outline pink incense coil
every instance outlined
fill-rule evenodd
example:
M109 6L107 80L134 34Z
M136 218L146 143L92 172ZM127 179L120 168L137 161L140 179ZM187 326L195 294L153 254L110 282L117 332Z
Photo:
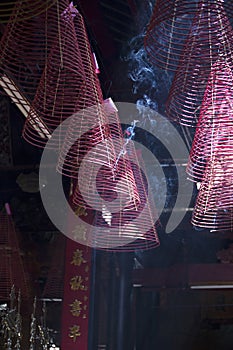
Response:
M156 222L158 219L153 200L148 200L148 190L144 166L142 159L139 160L139 156L136 152L131 140L128 145L128 152L135 156L134 161L131 165L133 172L140 200L137 204L136 208L131 208L127 205L121 210L111 213L111 218L107 217L105 212L109 213L107 203L105 203L105 207L102 213L97 213L95 223L96 226L93 229L93 239L96 244L104 249L114 251L133 251L137 249L141 249L145 250L154 248L160 245L156 229ZM109 235L103 235L102 230L103 226L106 230L109 226Z
M224 10L222 2L217 2L207 1L199 4L199 8L192 24L180 62L175 75L166 105L167 116L185 126L196 126L205 89L213 66L221 54L229 65L232 65L232 56L233 34L232 28Z
M83 166L85 167L80 176L73 201L76 205L85 207L88 210L94 208L99 208L99 204L101 199L105 202L112 202L113 200L117 200L116 206L120 206L124 204L129 208L135 208L140 199L135 182L134 175L131 168L131 164L122 159L119 160L115 169L113 163L108 166L97 163L94 159ZM94 175L96 175L96 182L94 176Z
M77 113L73 115L68 126L65 139L59 155L58 171L67 176L78 177L78 163L81 164L83 158L90 149L103 142L102 147L96 150L95 161L99 161L101 165L112 166L115 162L117 157L111 137L109 126L109 118L111 114L116 115L116 111L112 111L108 116L103 105L103 98L99 80L95 72L95 64L86 30L82 16L78 13L74 20L81 58L84 69L84 73L85 77L84 84L77 99L75 100Z
M233 145L229 154L224 156L218 154L207 164L203 180L202 181L192 218L193 225L210 229L215 231L222 230L233 231L233 199L232 195L233 189L233 155L232 157Z
M206 164L213 158L214 158L216 153L219 153L223 156L227 156L231 150L229 146L229 142L232 143L233 139L232 132L233 134L233 127L225 127L218 124L218 126L212 126L212 135L210 130L206 130L206 134L204 133L204 129L197 130L194 141L191 151L187 167L187 172L190 180L197 182L201 182L203 178L205 170Z
M228 155L229 149L232 143L233 139L233 73L226 61L220 58L212 68L202 104L198 123L190 154L187 170L190 178L195 181L201 181L202 179L206 163L207 162L218 153L224 156Z
M107 117L108 125L105 125L106 130L103 132L108 136L105 140L101 137L97 137L100 131L99 127L89 131L79 141L79 154L74 176L78 178L78 182L76 188L73 198L74 205L81 207L85 207L88 212L99 205L99 196L105 201L112 201L117 198L117 203L127 203L128 207L135 208L140 200L136 186L133 172L131 168L131 164L125 151L125 141L123 138L118 115L115 106L111 104L111 99L107 99L99 108L100 112ZM89 116L94 109L93 107L86 111Z
M92 217L92 228L87 237L87 244L100 249L115 251L132 251L136 249L149 249L159 246L159 241L155 226L158 218L153 201L148 199L148 189L143 164L141 159L139 160L132 141L129 141L126 148L127 152L121 159L118 164L125 161L124 158L128 159L128 154L133 161L129 163L129 169L132 170L133 175L139 200L135 201L135 197L130 197L127 203L124 192L122 194L122 189L117 182L122 183L120 178L116 178L116 182L110 182L108 178L103 179L103 175L100 171L96 179L96 185L100 198L97 203L99 204L103 198L103 204L98 206L98 210L93 210L89 205L84 208L84 204L80 199L78 187L74 196L74 202L78 207L78 213L80 213L81 219L85 222L91 223ZM119 202L115 203L113 201L117 199L122 200L121 206L119 206ZM100 180L102 187L101 191L98 185ZM103 185L105 181L105 191L103 191Z
M8 88L13 92L20 104L27 105L34 98L40 79L44 69L46 60L56 37L59 35L61 22L61 13L69 6L69 2L65 0L57 1L51 1L52 6L46 7L47 1L43 2L45 10L38 14L37 1L24 0L24 1L16 1L15 7L7 25L3 36L0 43L0 67L4 80L0 79L0 85L2 86L6 77L13 82ZM31 16L25 16L26 11L30 12ZM22 8L22 2L23 2L23 11Z
M85 163L90 169L98 165L106 166L112 168L116 162L117 157L110 131L109 123L105 111L104 105L98 104L76 113L69 122L65 140L59 154L59 161L57 167L59 172L69 177L78 178L79 176L79 168L86 156L89 161ZM113 114L115 117L115 112Z
M194 16L197 11L198 3L197 1L183 0L171 0L167 1L161 0L156 1L152 16L148 25L144 42L145 49L149 56L151 62L162 69L175 71L179 62L180 56L183 50L187 36L192 25L192 21Z
M21 9L21 13L20 17L17 18L17 21L21 21L32 18L32 17L37 16L41 14L52 6L57 0L44 0L46 1L37 0L33 1L33 2L29 8L27 0L16 1L18 0L9 0L7 1L1 1L0 6L0 23L8 23L12 20L11 15L17 2L20 3Z
M82 94L85 93L86 86L85 79L86 81L85 72L82 63L82 59L74 25L74 18L75 14L72 7L68 7L61 15L59 29L59 33L55 39L55 41L45 65L44 71L29 113L26 121L23 133L24 138L29 142L37 146L43 147L54 130L66 119L70 117L79 109L77 105L82 98ZM64 135L58 135L58 139L54 138L50 147L60 148ZM45 137L40 137L43 135L37 131L39 126L41 132L44 126Z
M0 239L0 273L1 277L0 282L0 300L5 301L9 300L9 296L13 285L15 286L16 291L20 290L23 299L29 299L29 287L28 278L26 275L21 253L19 247L17 235L14 225L12 217L4 212L0 212L0 228L1 232Z

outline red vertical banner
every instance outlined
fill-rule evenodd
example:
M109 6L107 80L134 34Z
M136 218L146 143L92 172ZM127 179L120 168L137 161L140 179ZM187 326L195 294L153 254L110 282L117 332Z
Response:
M75 350L79 349L86 350L88 349L88 323L89 305L91 262L91 249L67 238L65 266L64 287L63 307L62 314L62 323L61 330L62 328L61 350Z

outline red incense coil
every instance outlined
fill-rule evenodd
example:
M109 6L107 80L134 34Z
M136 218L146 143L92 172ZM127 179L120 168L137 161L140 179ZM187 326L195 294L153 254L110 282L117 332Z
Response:
M93 225L93 229L88 233L87 244L97 248L117 250L132 250L140 246L147 249L158 245L158 238L154 226L156 219L151 218L150 206L143 212L145 203L147 204L147 195L146 191L139 168L132 164L127 151L133 152L135 162L137 163L136 153L134 148L129 139L124 141L117 111L111 103L111 100L107 100L101 105L94 106L81 111L81 116L83 116L83 121L87 121L92 114L105 119L107 124L102 124L102 131L98 125L94 128L87 131L77 142L79 149L79 154L76 160L76 165L74 177L77 177L77 184L73 196L72 201L83 221ZM142 213L139 223L145 230L130 222ZM101 131L109 137L102 138ZM77 113L77 126L79 121L79 113ZM125 245L129 240L133 242L129 245ZM111 153L103 153L107 150L112 150ZM111 227L108 231L108 226L111 221ZM125 224L127 224L127 229L123 229ZM114 234L112 234L111 228L113 228Z
M223 156L218 154L207 164L204 176L201 185L192 218L193 225L210 229L215 231L224 230L233 230L233 199L232 195L233 189L233 142L231 142L231 147L228 148L228 155Z
M4 77L8 77L13 83L10 89L13 93L17 95L18 99L21 104L26 104L34 98L40 79L44 69L46 60L53 44L60 31L61 19L61 15L69 5L69 2L65 0L57 1L51 1L49 8L45 6L47 2L44 3L44 11L38 15L36 2L28 0L24 0L22 10L22 1L17 1L11 16L6 27L0 43L0 51L1 55L0 62L0 69ZM25 11L29 10L32 15L25 18ZM15 83L16 88L13 87Z
M147 28L144 44L146 52L148 53L150 60L153 64L163 69L172 71L176 70L182 52L184 47L187 36L192 25L192 21L194 16L197 11L198 3L197 1L183 0L173 0L167 1L161 0L157 0L154 8L153 13Z
M141 156L136 151L131 140L128 146L128 151L134 160L131 164L140 200L137 204L136 208L131 209L126 206L123 210L113 213L110 226L115 228L113 231L111 230L109 235L106 240L106 237L101 236L101 228L94 235L96 241L105 246L105 249L115 251L133 251L139 249L148 250L159 246L159 240L156 229L156 223L158 219L153 198L148 193L148 186L146 176L145 167ZM106 222L103 221L103 212L102 215L98 215L96 221L97 225L106 227ZM129 239L132 242L128 243Z
M209 78L201 108L200 115L194 139L191 150L187 169L190 179L201 182L206 164L211 158L215 157L216 152L224 156L228 155L229 150L229 146L232 142L233 128L233 75L232 70L224 59L220 58L213 67Z
M0 6L0 23L8 23L13 19L10 17L12 13L16 4L20 5L20 11L21 15L17 18L17 22L32 18L33 17L41 14L52 6L57 0L43 0L45 1L38 0L32 1L30 5L27 0L9 0L7 1L1 1Z
M130 158L129 167L132 171L139 199L136 203L132 196L130 201L126 201L124 195L122 195L121 190L117 184L120 179L116 178L116 183L110 183L109 179L105 179L106 190L99 194L104 201L95 212L92 218L92 228L87 237L87 244L100 249L115 251L133 251L137 249L149 249L159 246L159 241L156 229L156 222L158 218L153 200L148 194L148 186L143 163L141 159L139 160L132 141L127 142L127 155L122 155L119 162L123 162L125 156ZM90 212L91 208L87 206L81 214L83 221L88 222L88 215L90 218ZM99 190L98 181L103 182L103 177L100 172L96 179L96 186ZM114 204L115 198L120 200ZM122 198L122 203L119 204ZM76 194L76 201L78 197Z
M0 214L0 227L1 231L0 240L0 280L0 300L5 301L9 300L9 296L11 291L12 286L15 286L16 291L20 290L23 299L29 299L29 288L28 279L26 275L18 242L17 234L14 225L11 215L7 215L3 210Z
M105 126L108 131L108 138L103 140L97 136L100 131L98 126L87 133L79 140L79 155L76 170L76 175L78 181L73 198L73 203L77 206L85 207L87 211L99 206L100 197L105 201L111 201L117 198L118 202L125 202L130 208L135 208L140 199L138 195L133 172L128 158L125 152L125 142L121 129L119 119L116 108L112 103L111 99L107 99L98 109L108 118L108 125ZM93 107L87 111L87 116L93 111ZM111 149L112 154L104 153L106 150L108 153Z
M94 59L87 34L83 18L79 12L74 20L76 29L77 39L79 46L81 58L84 69L85 81L79 96L75 101L77 113L73 115L68 126L64 143L61 149L58 164L58 171L68 176L77 177L78 169L78 162L81 163L84 156L91 149L102 142L101 149L96 149L95 160L108 167L115 163L116 159L116 154L113 143L111 139L109 124L109 119L111 114L116 115L116 111L112 111L109 116L103 104L103 97L99 81L95 71L95 64Z
M220 55L224 58L229 65L232 65L232 55L233 31L223 7L223 2L218 2L208 1L199 3L199 8L191 27L185 46L184 51L181 57L172 85L167 102L166 107L168 117L186 126L196 126L206 85L213 66L218 59Z
M72 92L69 85L65 86L63 94L64 102L61 97L54 101L53 108L54 114L58 112L60 107L59 103L62 101L62 107L71 105L74 109L72 111L68 108L61 110L63 118L72 116L67 123L67 128L62 132L58 132L55 138L55 146L58 139L65 135L61 140L62 145L59 156L58 171L65 175L77 178L79 182L74 197L74 203L79 206L85 206L85 200L86 196L91 207L96 205L96 200L95 191L93 188L93 177L95 179L95 174L96 168L101 167L101 173L98 189L105 198L113 194L112 188L119 178L121 179L120 188L118 188L122 200L126 200L129 204L129 208L135 208L136 204L139 200L134 178L133 173L127 161L118 158L123 146L123 137L120 131L120 125L116 109L110 108L107 103L103 103L103 99L99 81L96 75L94 58L90 46L83 19L78 12L74 18L76 27L78 50L74 54L73 60L78 57L83 66L84 76L83 85L78 96L75 88L81 88L76 79ZM52 115L47 107L48 103L46 99L45 104L47 111L46 119L42 112L39 113L40 118L45 125L51 127L51 123L57 122L56 115ZM62 87L62 81L56 81L53 85L54 79L51 79L51 84L56 90L56 95L59 95L59 88ZM47 80L42 82L42 91L47 91L48 87ZM39 109L42 101L38 102L35 108L35 100L32 105L37 112ZM118 137L119 146L113 141L113 137ZM29 125L31 130L31 124L27 124L31 121L30 114L26 126ZM35 122L35 126L38 126L38 119L36 114ZM51 68L54 68L54 60L49 60L52 61ZM28 138L28 130L25 128L25 134ZM63 56L63 64L65 64L65 53ZM70 96L64 95L67 90ZM37 95L41 95L40 88ZM68 35L72 35L71 30ZM114 128L110 125L114 123ZM80 175L81 170L84 172Z
M44 72L37 90L35 98L32 103L32 106L26 121L23 133L24 138L29 142L37 146L44 146L50 136L57 127L66 119L74 114L77 110L78 101L82 98L83 88L85 91L85 74L82 63L82 59L74 25L74 7L68 6L65 11L61 14L61 18L59 28L59 32L46 62ZM41 137L41 133L38 133L38 124L42 123L47 132L48 137ZM57 148L61 147L58 142L63 142L62 135L58 135L58 139L53 139L53 147Z

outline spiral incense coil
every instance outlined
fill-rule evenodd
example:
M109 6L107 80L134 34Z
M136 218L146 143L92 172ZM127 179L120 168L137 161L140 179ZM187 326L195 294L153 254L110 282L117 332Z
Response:
M95 167L99 164L103 166L114 167L117 157L110 131L109 123L108 119L110 115L107 115L103 104L98 104L75 113L72 118L69 118L67 126L62 134L66 133L64 141L59 153L59 158L57 168L59 172L68 177L77 178L79 175L79 168L82 163L84 158L87 157L88 161L86 165ZM58 139L59 133L58 134L55 139ZM115 112L112 113L115 117ZM93 162L93 164L87 164Z
M74 101L76 113L70 118L66 134L65 141L60 151L58 166L58 171L67 176L78 177L78 168L87 152L94 147L102 143L101 147L96 150L95 161L108 167L113 165L116 161L117 153L115 152L113 142L110 135L109 120L111 114L116 115L115 109L108 114L103 103L103 98L99 80L95 71L96 68L93 54L90 45L82 15L78 12L74 19L76 31L77 40L79 47L82 65L84 70L84 83L80 93Z
M232 64L233 31L223 7L223 2L218 2L209 1L200 3L197 14L194 19L186 42L184 50L182 55L171 87L166 105L167 116L185 126L196 126L198 119L201 105L208 80L213 66L221 55L231 67Z
M16 290L20 290L23 299L29 299L29 286L28 279L25 272L21 254L18 242L17 235L11 215L4 212L3 210L0 214L0 228L1 232L0 239L0 273L1 277L0 282L0 300L3 301L9 300L9 296L13 285L14 285Z
M37 8L33 6L37 1L24 0L24 1L17 1L11 16L7 24L0 43L0 70L2 74L12 81L12 86L8 87L17 98L22 105L30 103L35 96L37 88L44 70L46 61L54 42L55 38L59 37L62 24L62 19L61 14L69 7L69 2L65 0L57 1L50 1L50 6L38 15ZM28 8L34 14L28 18L24 18L24 11L22 12L21 2L24 4L24 8ZM41 5L46 2L40 1Z
M76 162L75 172L73 175L78 181L73 197L73 204L80 207L84 206L87 210L99 207L100 196L105 201L112 201L117 198L117 205L122 205L119 203L123 203L129 207L135 209L140 200L129 158L125 152L125 141L121 129L119 119L116 108L112 103L111 99L107 99L98 109L97 112L102 114L107 118L108 123L102 130L103 134L109 136L105 139L102 139L99 125L94 129L90 130L79 139L78 149L79 153ZM97 106L85 110L87 116L96 111Z
M199 120L197 126L195 135L190 154L187 170L190 179L201 182L205 168L207 162L214 157L217 153L223 156L227 156L233 140L233 75L232 70L224 59L220 58L213 67L209 78L201 108Z
M133 250L140 247L147 249L157 246L159 243L155 228L156 217L153 202L148 204L147 184L140 167L132 141L123 138L118 116L117 111L112 105L110 100L105 100L103 106L103 114L107 117L108 125L109 141L107 140L101 142L96 139L94 135L98 135L99 127L94 130L90 130L79 142L80 147L84 142L85 146L79 149L84 151L78 156L79 163L76 167L77 173L77 182L72 199L73 204L82 218L84 222L91 223L93 226L88 236L87 244L99 248L111 250ZM106 144L113 145L113 152L109 158L109 162L107 165L104 156L101 152L104 152ZM86 115L91 115L89 110Z
M94 62L82 16L78 14L75 18L76 31L84 68L86 74L85 87L83 90L83 94L77 102L77 106L78 112L73 116L68 128L65 142L60 152L58 167L58 171L77 179L77 183L72 200L78 211L82 213L83 219L87 221L95 220L95 225L101 225L102 221L110 223L111 219L111 209L119 211L119 207L127 208L124 212L124 220L126 220L130 211L135 214L141 202L133 170L130 161L125 153L124 142L117 111L111 103L111 101L103 101L102 95L98 79L96 75ZM102 247L110 249L111 241L115 247L116 242L111 240L111 234L107 234L105 238L96 237L95 226L87 243L92 246ZM119 219L121 223L123 221L114 214L113 219L118 239L119 237ZM158 244L157 236L153 235L153 245ZM101 222L97 224L100 219Z
M47 10L57 2L59 0L45 0L43 1L39 0L31 1L31 3L28 2L28 0L10 0L8 1L4 1L0 3L0 23L8 23L13 20L12 19L11 15L14 10L15 6L20 6L20 17L14 20L18 22L23 21L29 19L35 16L38 16Z
M34 145L43 147L46 143L49 137L58 126L66 119L74 114L77 110L78 101L82 99L82 94L86 92L85 74L78 41L76 35L74 24L74 18L75 14L70 6L62 13L59 27L60 31L55 40L49 56L46 61L44 72L41 79L34 99L24 127L23 135L26 140ZM38 130L38 119L44 125L49 135L47 139L42 137ZM65 135L58 135L58 139L54 139L53 147L59 149Z
M158 219L156 212L154 201L148 195L148 186L145 174L145 168L142 159L136 152L131 140L129 146L129 151L134 158L134 162L131 164L140 200L135 208L123 207L125 208L111 214L111 220L106 220L105 212L99 213L96 218L96 226L93 230L93 236L96 242L107 250L116 251L134 251L138 249L148 250L159 246L159 240L156 229L156 226ZM109 225L109 235L102 235L102 227L107 228ZM104 210L108 209L107 202Z
M228 155L223 156L217 153L215 157L209 161L207 165L196 202L192 218L193 225L210 229L215 231L222 230L233 231L233 199L232 195L233 191L233 143L230 144Z
M159 241L156 229L156 223L158 218L153 200L148 196L148 184L145 174L145 170L143 162L136 151L133 142L129 141L127 145L127 152L130 157L129 169L132 170L139 200L135 201L133 196L130 201L126 201L125 193L122 192L122 186L123 181L119 178L109 184L109 178L104 178L106 191L100 191L98 182L101 181L103 186L103 175L100 171L96 179L96 186L99 196L98 203L101 203L101 198L103 201L95 211L90 206L82 207L81 217L83 221L90 223L91 211L92 213L92 228L90 232L87 236L87 244L97 248L112 251L133 251L139 249L150 249L159 246ZM77 200L81 198L76 193L76 206L79 202Z
M197 1L181 0L171 0L169 1L160 0L156 1L152 16L148 25L145 37L144 44L146 52L147 52L151 62L155 65L163 69L171 71L175 71L179 62L180 56L182 54L187 36L192 25L193 18L197 11L198 3Z

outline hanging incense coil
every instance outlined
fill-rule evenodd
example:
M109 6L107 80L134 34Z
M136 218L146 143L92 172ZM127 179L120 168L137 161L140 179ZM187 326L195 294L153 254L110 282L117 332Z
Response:
M128 175L132 172L134 182L136 187L137 195L132 196L132 189L131 192L131 197L126 198L126 193L130 193L129 187L125 193L122 189L122 184L126 182L124 178L125 172L119 173L116 168L116 176L113 181L112 177L104 177L104 169L100 169L96 178L96 186L99 197L98 201L94 202L92 207L81 201L78 186L75 190L73 202L78 208L78 213L82 220L87 223L93 225L86 237L87 244L96 248L101 249L115 251L133 251L137 249L149 249L159 246L159 241L156 229L156 222L158 219L153 200L149 194L148 185L142 160L139 156L135 149L132 141L128 141L126 146L127 154L121 155L118 164L122 163L128 165ZM85 188L89 191L88 198L91 198L91 190L87 187ZM99 204L97 209L96 203ZM115 129L114 123L112 126Z
M231 67L232 63L233 31L223 7L223 2L216 2L208 1L199 3L198 11L193 21L185 46L184 50L179 63L172 85L166 105L167 116L185 126L196 126L198 119L201 105L208 80L213 66L221 55Z
M150 60L154 65L166 70L175 71L179 62L179 60L184 48L186 39L192 24L193 18L197 11L198 5L198 1L182 0L171 0L169 1L160 0L156 1L152 16L148 25L144 42L145 49L148 54Z
M97 215L95 222L96 226L93 229L93 237L99 246L103 247L103 249L114 251L134 251L138 249L142 249L145 250L154 248L159 246L159 240L156 228L156 223L158 219L153 199L148 195L148 184L145 174L145 170L143 162L139 154L136 153L134 146L131 142L128 145L128 152L131 152L131 157L135 157L135 162L131 163L131 168L132 168L140 200L135 208L129 208L127 205L122 209L111 214L111 220L109 220L107 203L101 214ZM102 235L102 230L103 226L106 230L109 226L109 235ZM107 216L105 211L107 211Z
M115 164L117 155L111 137L109 125L109 118L113 115L117 114L115 110L108 112L103 103L103 98L99 80L95 71L96 68L93 54L90 45L84 22L82 15L78 13L74 20L81 58L84 69L85 80L79 96L75 101L75 106L76 112L68 121L65 141L60 151L58 166L58 171L67 176L78 177L78 168L87 152L103 142L100 148L96 147L95 161L110 167Z
M50 1L49 7L45 7L43 12L39 13L34 1L27 0L15 2L15 6L11 16L7 24L0 43L0 72L1 70L0 84L9 96L9 90L21 105L26 105L30 107L30 103L35 96L37 88L45 67L46 60L54 43L55 38L59 36L62 19L61 14L69 7L69 2L65 0L57 1ZM31 12L31 16L24 17L27 8ZM44 6L47 2L40 2L40 6Z
M55 39L55 45L52 49L46 63L45 69L34 100L24 129L23 136L30 142L37 146L44 146L47 141L55 129L65 120L70 117L70 127L68 123L61 133L54 134L49 146L57 149L61 149L60 158L58 166L59 171L69 176L76 166L79 153L79 147L76 142L73 146L73 140L86 133L86 131L96 125L107 125L108 123L101 109L92 110L89 115L84 116L80 112L77 118L76 113L92 106L100 105L103 101L102 93L98 79L95 70L95 64L93 55L82 16L71 4L66 9L62 15L62 20L60 23L60 36ZM108 137L102 133L107 129L103 127L99 132L98 138ZM69 161L66 155L64 158L64 153L69 155ZM39 126L40 132L37 131ZM60 164L63 164L61 169Z
M90 46L83 19L77 11L74 18L77 34L78 49L72 62L77 58L77 62L82 62L84 69L84 78L82 87L79 96L75 90L75 87L80 88L79 81L76 80L73 88L71 91L69 84L65 85L63 94L65 97L64 101L60 98L54 101L52 98L54 116L50 112L48 100L44 101L48 113L45 115L38 113L42 122L48 127L54 123L59 125L63 120L68 118L65 130L60 132L59 127L55 132L46 147L51 147L51 144L59 149L59 160L57 168L60 173L75 178L79 178L80 168L84 163L84 159L87 154L88 160L85 164L85 176L81 179L85 182L81 186L82 189L91 188L92 175L96 166L103 166L108 176L109 172L115 176L114 167L117 162L118 151L115 148L110 130L110 117L118 124L117 113L115 109L106 110L103 100L102 93L98 79L96 75L94 58ZM128 168L119 163L118 167L126 180L121 187L124 194L128 195L136 196L136 192L132 191L134 181L133 176L130 176ZM62 87L62 81L56 82L53 87L57 89L55 93L59 95L59 88ZM28 137L28 132L27 127L32 125L29 115L24 134ZM36 127L38 127L38 119L34 119ZM65 64L65 58L63 55L63 67ZM34 110L38 110L40 102ZM56 117L62 115L62 120ZM74 109L72 110L66 106L70 106ZM43 90L45 84L41 84ZM38 92L39 96L42 92ZM68 95L64 94L68 91ZM33 106L36 104L34 100ZM62 122L61 128L64 126ZM61 142L58 145L57 141ZM69 32L69 35L73 34Z
M229 151L228 146L232 142L233 124L233 75L232 70L224 59L220 58L212 68L202 104L199 120L197 126L195 135L190 154L187 170L190 179L194 181L201 182L205 168L207 162L214 157L217 152L223 156L227 156Z
M55 41L45 65L44 71L24 127L23 136L29 142L37 146L43 147L55 129L66 119L74 114L77 110L78 99L82 99L82 94L85 89L85 74L78 41L76 35L74 24L74 19L75 13L72 7L68 6L61 16L59 27L59 34L55 39ZM61 134L58 139L54 140L54 147L59 149L63 140ZM42 129L44 129L45 137L41 137ZM40 133L37 131L40 126Z
M193 225L210 229L216 231L222 230L231 231L233 230L233 200L232 196L233 186L233 156L232 158L233 150L233 140L231 140L231 147L228 145L228 155L221 155L216 153L214 158L209 161L206 167L205 173L200 188L192 218Z
M37 16L41 14L47 10L57 2L57 0L47 0L43 1L39 0L31 1L31 3L30 4L28 0L11 0L7 1L4 1L0 3L0 23L8 23L12 20L11 16L14 9L16 5L20 6L20 17L14 20L18 22L29 19L35 16Z
M9 300L9 296L11 292L12 286L14 285L16 290L20 290L23 299L29 299L29 287L28 278L26 275L24 266L18 242L17 234L14 225L13 220L11 215L5 213L3 210L0 214L0 227L1 231L0 240L0 273L1 277L0 282L0 300L5 301Z
M95 129L90 130L79 139L78 149L79 153L76 163L75 173L73 173L73 177L78 179L78 181L73 198L73 204L80 207L84 207L88 210L98 207L102 197L103 201L112 201L117 198L117 205L127 204L130 208L135 208L140 199L138 194L133 172L128 158L125 154L125 141L122 133L116 108L112 103L111 99L107 99L102 105L97 107L97 115L101 114L107 117L108 123L102 130L97 125ZM96 111L96 106L86 110L87 116ZM109 137L102 139L101 131Z

